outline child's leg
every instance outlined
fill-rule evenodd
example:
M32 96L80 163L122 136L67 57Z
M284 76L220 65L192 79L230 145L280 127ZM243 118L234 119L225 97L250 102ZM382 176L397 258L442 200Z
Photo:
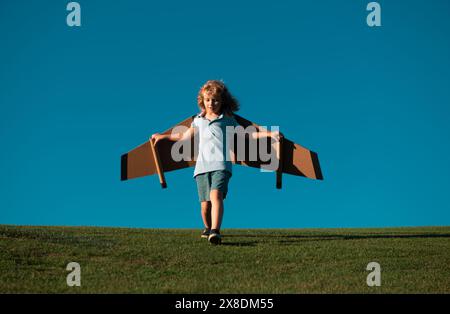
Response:
M223 216L224 209L223 200L223 195L222 191L216 189L212 189L210 193L211 207L211 229L215 229L220 230L221 225Z
M211 229L211 202L209 201L205 201L201 202L201 213L204 224L206 229Z

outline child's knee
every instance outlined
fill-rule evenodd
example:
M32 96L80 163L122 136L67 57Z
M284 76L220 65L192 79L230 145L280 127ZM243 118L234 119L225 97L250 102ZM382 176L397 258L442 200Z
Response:
M210 209L211 207L211 202L209 201L203 201L205 202L201 202L201 207L202 211L206 211Z

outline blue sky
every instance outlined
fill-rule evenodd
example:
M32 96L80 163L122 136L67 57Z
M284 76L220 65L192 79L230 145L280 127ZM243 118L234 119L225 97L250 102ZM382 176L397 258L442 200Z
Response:
M445 0L423 1L380 1L382 27L371 28L366 25L366 1L104 1L80 1L82 27L69 28L66 23L66 1L6 1L0 3L0 135L2 151L0 158L0 224L202 228L195 182L192 178L193 168L167 173L168 189L162 191L156 176L120 182L120 156L146 140L150 134L164 130L197 111L196 93L207 79L223 79L242 105L239 114L261 125L278 125L287 138L318 152L325 180L319 181L284 175L282 191L275 189L275 175L235 165L225 208L223 228L271 228L362 227L450 225L450 140L450 15L450 3Z

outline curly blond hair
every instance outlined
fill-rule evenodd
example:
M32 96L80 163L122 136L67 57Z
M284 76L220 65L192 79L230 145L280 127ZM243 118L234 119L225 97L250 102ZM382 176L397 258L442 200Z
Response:
M223 81L215 80L208 80L200 89L197 98L197 102L202 115L204 115L206 111L204 103L204 93L220 97L222 101L221 109L222 113L230 115L234 112L239 111L239 104L236 98L232 96L228 89L225 85Z

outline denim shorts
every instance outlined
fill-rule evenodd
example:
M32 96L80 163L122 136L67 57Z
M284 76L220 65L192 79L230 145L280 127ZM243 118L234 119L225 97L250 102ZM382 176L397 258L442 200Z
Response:
M197 184L199 199L200 202L206 201L210 201L210 192L215 189L220 190L223 194L223 198L224 200L228 191L228 186L229 180L232 175L229 171L225 170L217 170L200 174L195 177Z

